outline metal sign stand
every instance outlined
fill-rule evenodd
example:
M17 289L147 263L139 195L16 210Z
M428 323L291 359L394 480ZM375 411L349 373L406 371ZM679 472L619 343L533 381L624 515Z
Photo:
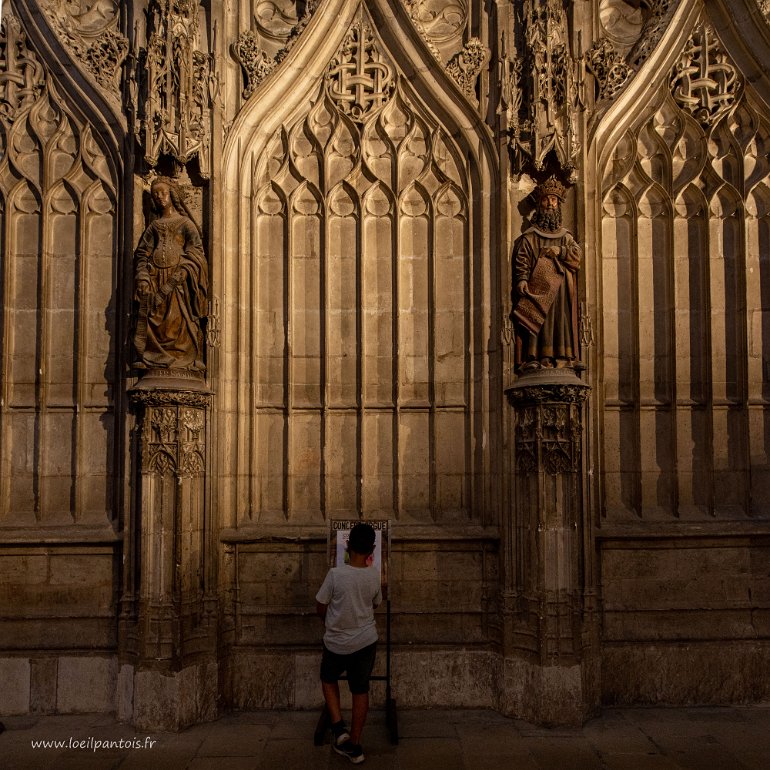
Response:
M386 637L385 641L386 653L385 663L386 667L384 675L374 675L370 676L370 681L384 681L386 689L386 724L391 744L397 744L399 740L396 701L393 696L391 684L391 606L390 592L388 585L386 597ZM327 708L324 703L314 734L314 745L319 746L324 744L326 733L331 727L331 719ZM347 675L342 675L339 680L347 681ZM388 546L390 538L390 529L388 525ZM330 527L334 523L330 522Z

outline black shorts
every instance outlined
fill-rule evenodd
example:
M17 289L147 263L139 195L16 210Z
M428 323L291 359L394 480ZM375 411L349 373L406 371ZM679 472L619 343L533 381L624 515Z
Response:
M329 651L324 644L320 670L320 677L323 683L333 684L338 681L343 672L347 672L349 689L352 694L364 694L369 692L369 682L375 660L377 643L375 642L351 654L339 654Z

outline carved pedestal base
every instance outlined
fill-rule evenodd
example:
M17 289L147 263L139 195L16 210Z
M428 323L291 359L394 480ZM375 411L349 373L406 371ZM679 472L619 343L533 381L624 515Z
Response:
M133 581L135 596L125 597L121 621L123 638L128 640L121 672L121 716L146 729L175 730L216 716L217 671L216 658L216 602L206 595L205 557L206 442L210 393L198 390L150 389L145 381L129 394L138 418L138 445L136 451L138 497L132 534L133 560L138 568Z
M501 709L507 713L536 722L570 724L580 723L591 713L594 697L586 688L584 665L590 652L586 647L586 581L581 460L582 406L590 389L569 370L540 370L520 377L507 393L511 407L511 511L505 528L506 574L503 599L504 643L504 689L501 696Z

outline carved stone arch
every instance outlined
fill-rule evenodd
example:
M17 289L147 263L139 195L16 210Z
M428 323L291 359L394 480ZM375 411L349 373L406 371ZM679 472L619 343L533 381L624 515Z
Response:
M121 210L122 135L114 114L87 82L79 83L36 4L23 0L14 0L3 7L5 63L18 82L25 82L24 94L11 92L10 77L4 84L4 107L2 116L3 156L0 165L0 194L3 198L4 263L2 297L2 377L5 397L0 406L0 476L0 517L6 526L53 526L83 524L112 530L117 504L115 476L119 472L116 415L115 383L120 381L119 355L120 319L117 279L120 273L122 221ZM17 448L33 434L38 447L29 461L19 466Z
M658 83L668 75L697 21L701 12L702 0L681 0L668 26L655 48L628 85L602 116L589 139L589 157L594 156L597 168L604 169L610 155L626 130L638 121L656 95L655 90L650 88L650 83Z
M62 96L72 108L79 113L78 117L85 123L100 126L100 139L106 144L107 154L116 171L123 167L122 147L126 137L126 123L118 98L108 99L92 79L81 72L80 67L55 31L35 0L12 0L16 11L33 45L65 92Z
M489 369L487 333L499 339L500 265L492 226L497 173L490 133L467 100L456 98L448 76L436 65L403 9L380 0L326 0L280 66L260 84L234 121L223 151L225 189L222 249L217 256L223 281L223 345L220 413L234 442L232 469L220 468L220 509L232 517L222 525L277 524L290 520L318 525L311 511L381 511L425 522L460 512L485 518L486 490L475 486L481 465L491 462L487 446L500 428L490 426L489 389L479 387ZM363 14L371 17L372 37L383 63L383 90L372 108L348 109L344 84L330 83L341 42ZM294 213L275 213L273 246L263 249L252 201L264 199L267 178L295 203L302 190L318 189L317 236L285 219ZM407 226L401 209L405 190L419 188L424 211ZM276 280L285 282L279 294L266 297L266 287ZM434 216L437 199L450 215ZM445 468L448 480L438 481L434 468ZM335 200L354 202L334 210ZM449 342L437 339L439 324ZM404 446L413 454L399 461Z
M590 153L606 191L603 211L597 214L597 241L588 247L587 286L601 309L599 351L605 374L605 402L596 409L596 428L609 439L597 451L597 462L608 462L613 469L599 494L610 521L628 516L747 516L767 495L750 470L752 453L761 458L769 419L762 363L770 358L770 334L762 323L769 297L755 277L761 275L768 230L751 191L770 180L767 141L770 111L749 77L732 55L713 10L720 3L682 2L660 45L640 70L644 89L634 81L609 110L593 137ZM626 435L625 477L609 458L620 434ZM618 255L625 252L631 272L621 273ZM633 211L620 191L624 187L634 199ZM620 329L627 324L638 332L624 336ZM657 157L655 134L666 149ZM729 437L726 442L711 441L717 435ZM589 233L594 212L588 210ZM635 143L633 163L627 156ZM708 79L693 73L710 72Z

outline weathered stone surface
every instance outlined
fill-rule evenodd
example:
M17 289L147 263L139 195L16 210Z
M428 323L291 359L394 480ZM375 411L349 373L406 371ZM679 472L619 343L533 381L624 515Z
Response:
M149 670L134 671L133 682L133 711L131 721L138 727L146 730L177 731L196 723L216 719L217 667L211 664L200 663L173 673Z
M58 659L51 657L43 658L30 658L30 713L47 714L57 713L58 664Z
M0 658L0 675L5 684L0 695L0 714L4 715L21 714L27 713L30 709L31 704L30 693L30 661L26 658Z
M768 699L770 689L765 673L770 660L770 646L762 641L719 642L661 642L633 645L608 645L603 649L602 664L602 689L604 703L616 705L661 703L670 705L703 704L718 704L728 702L760 702Z
M57 713L114 712L116 707L117 662L115 658L93 657L77 657L63 656L58 659L56 692L57 696Z

